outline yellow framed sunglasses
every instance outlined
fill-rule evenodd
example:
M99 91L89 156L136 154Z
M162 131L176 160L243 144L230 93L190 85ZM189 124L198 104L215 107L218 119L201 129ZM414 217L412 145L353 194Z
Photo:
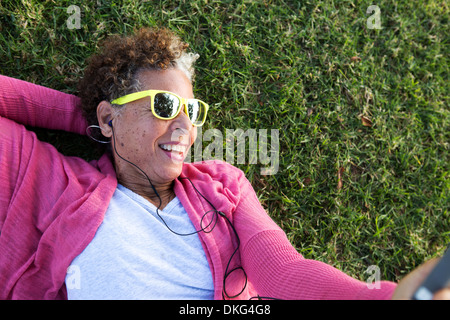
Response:
M178 116L183 106L185 112L194 126L202 126L206 119L207 113L209 109L209 105L200 100L183 98L172 92L159 90L146 90L123 96L112 101L111 104L122 105L147 97L151 97L151 107L152 113L156 118L164 120L171 120Z

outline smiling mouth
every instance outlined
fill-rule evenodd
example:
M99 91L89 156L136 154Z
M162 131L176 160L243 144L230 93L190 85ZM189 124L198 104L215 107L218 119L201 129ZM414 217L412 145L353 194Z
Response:
M178 153L181 155L185 153L187 149L187 147L182 145L168 144L162 144L158 146L165 151L171 152Z

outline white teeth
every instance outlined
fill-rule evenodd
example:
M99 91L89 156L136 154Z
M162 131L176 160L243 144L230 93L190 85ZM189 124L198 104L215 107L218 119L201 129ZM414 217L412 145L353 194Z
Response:
M168 144L164 144L159 146L166 151L168 151L185 152L186 148L185 146L175 145Z

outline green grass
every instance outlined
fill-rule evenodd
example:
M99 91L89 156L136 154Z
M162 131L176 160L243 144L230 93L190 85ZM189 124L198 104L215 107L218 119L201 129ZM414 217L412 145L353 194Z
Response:
M366 269L371 265L379 265L383 279L397 281L424 261L441 253L450 241L449 194L450 185L449 166L449 68L448 3L444 1L378 1L382 29L369 29L367 25L369 1L222 1L206 0L184 1L13 1L3 0L0 4L0 73L76 94L75 85L85 65L85 59L94 52L100 40L113 33L128 33L140 26L166 26L174 30L201 55L195 86L196 95L212 105L208 122L202 130L219 129L225 137L225 129L279 129L279 171L273 175L260 175L261 164L237 164L253 184L260 200L274 220L285 230L292 243L305 257L324 261L362 280L367 279ZM52 142L64 153L90 159L97 157L94 149L86 151L84 138L62 133L37 130L41 138ZM81 8L81 28L71 30L65 25L69 15L66 10L72 4ZM362 115L371 121L371 126L364 126Z

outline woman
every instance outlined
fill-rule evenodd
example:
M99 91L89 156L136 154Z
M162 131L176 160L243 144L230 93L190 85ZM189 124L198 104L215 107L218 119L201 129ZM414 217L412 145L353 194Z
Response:
M223 162L213 161L190 164L182 163L196 136L196 126L202 125L207 111L207 104L193 99L192 83L194 55L187 53L187 45L169 31L142 29L133 36L109 38L98 54L91 59L79 86L81 102L76 97L21 81L5 77L0 78L0 180L2 184L0 195L0 299L217 299L265 297L279 299L384 299L393 297L396 284L382 281L379 289L369 289L367 285L321 262L304 259L291 245L283 232L268 216L260 204L252 187L241 171ZM28 125L88 134L97 141L109 142L109 151L97 161L88 163L81 159L61 155L50 145L40 141L22 125ZM407 284L398 286L395 297L408 298L425 273L419 269Z

